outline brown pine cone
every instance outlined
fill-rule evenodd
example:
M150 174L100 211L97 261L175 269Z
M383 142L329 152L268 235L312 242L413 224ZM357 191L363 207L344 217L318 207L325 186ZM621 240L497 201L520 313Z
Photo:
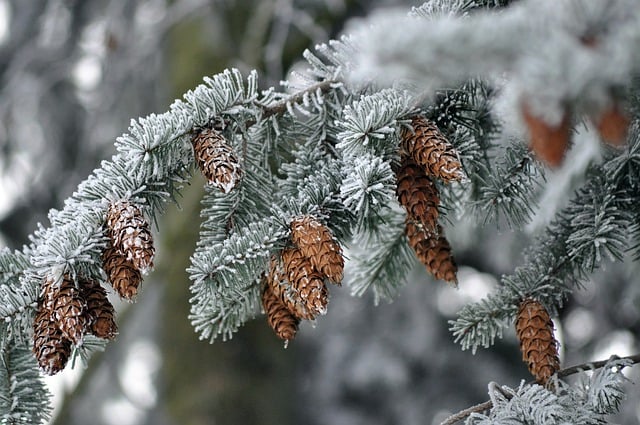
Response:
M406 152L410 156L421 166L429 177L438 178L445 182L458 181L462 179L464 175L460 161L456 150L439 130L435 123L431 122L421 116L417 116L412 119L412 130L404 129L401 134L401 141L402 147Z
M523 103L521 112L528 129L530 142L529 146L536 156L552 167L557 167L562 164L565 154L569 147L571 126L570 116L566 111L561 122L555 125L551 125L533 114L526 103Z
M151 233L149 224L144 217L141 209L137 206L125 200L110 204L107 215L106 225L107 229L107 234L114 248L129 261L133 264L134 267L144 274L153 266L153 259L155 252L153 244L153 238Z
M457 286L457 265L451 253L451 248L448 241L444 236L442 228L438 225L435 233L429 232L423 228L421 224L407 219L405 229L409 244L415 252L418 259L436 279L443 280Z
M304 256L309 259L313 267L323 275L329 278L333 283L340 284L343 278L344 260L342 254L342 250L339 244L333 237L329 228L312 216L307 215L294 219L291 223L291 237L292 241L300 250Z
M560 366L558 354L558 344L554 336L554 327L550 317L544 306L537 301L532 299L526 299L520 303L515 325L517 336L520 342L520 347L522 354L523 361L527 363L529 370L539 384L545 385L551 376L559 370Z
M303 255L300 249L294 248L283 249L281 255L287 279L300 298L305 304L306 309L312 316L322 315L326 313L328 302L328 289L324 283L322 274L314 269L309 259Z
M118 330L115 320L115 313L114 308L108 299L105 289L96 281L85 281L81 283L82 295L86 302L86 313L87 330L97 337L105 339L114 339Z
M264 282L262 286L261 296L263 308L267 317L267 321L278 337L286 341L294 339L298 329L299 319L292 314L282 302L280 298L273 293L271 285Z
M620 106L614 104L600 114L595 123L598 131L603 141L614 146L622 146L627 139L630 120L627 114L622 110Z
M226 193L234 189L241 179L242 175L242 170L238 160L232 148L222 134L212 129L204 129L192 139L195 160L208 182Z
M45 292L45 298L51 300L51 316L65 338L69 339L73 344L78 345L81 341L85 331L87 323L85 314L86 310L86 303L81 293L69 276L65 275L60 285L54 285L50 278L44 286Z
M38 309L35 316L33 324L33 343L32 350L42 371L48 375L53 375L64 369L71 354L72 346L72 342L63 335L56 323L53 319L51 310L46 307L43 296L39 301Z
M402 158L401 167L396 171L397 181L396 192L400 203L405 209L410 220L421 223L426 231L431 233L436 232L438 223L438 215L439 195L438 190L434 182L425 174L423 170L412 158L406 156Z
M108 280L119 295L121 297L127 300L134 300L138 292L138 288L142 281L142 276L134 264L112 247L108 247L103 254L103 268L108 276Z
M297 290L287 280L283 265L279 257L273 256L271 259L269 270L265 277L265 284L269 285L274 295L280 299L287 308L296 318L301 319L313 320L317 313L307 309L307 303L302 298Z

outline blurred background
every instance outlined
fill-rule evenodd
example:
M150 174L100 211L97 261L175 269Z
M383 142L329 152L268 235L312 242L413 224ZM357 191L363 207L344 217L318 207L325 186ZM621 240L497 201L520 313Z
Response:
M521 251L531 239L529 233L484 227L465 217L446 228L459 266L460 290L430 280L421 267L415 269L408 284L394 302L374 306L373 297L351 298L348 288L333 288L328 314L312 326L304 326L286 350L262 317L245 325L229 342L200 342L188 320L189 281L185 269L196 242L203 182L197 175L178 206L170 207L158 227L156 271L146 279L136 305L122 304L115 298L121 335L85 367L79 364L48 380L55 396L55 425L110 425L299 424L318 425L437 424L451 414L487 399L487 384L491 381L513 386L530 379L512 332L490 349L472 355L453 344L447 322L464 303L478 299L495 287L500 276L522 262ZM114 154L113 140L127 129L130 119L166 110L172 101L201 82L201 78L234 66L244 71L258 69L263 88L278 84L300 60L304 49L338 36L346 21L380 7L421 5L420 1L316 0L40 0L0 0L0 245L20 249L39 221L46 225L48 209L61 207L63 202L100 162ZM564 366L637 352L640 326L638 285L628 284L637 273L634 262L606 266L569 301L557 324ZM640 416L639 389L630 387L629 398L616 422L637 423ZM568 194L577 183L575 176L561 171L551 178L564 182ZM549 200L544 217L561 202Z

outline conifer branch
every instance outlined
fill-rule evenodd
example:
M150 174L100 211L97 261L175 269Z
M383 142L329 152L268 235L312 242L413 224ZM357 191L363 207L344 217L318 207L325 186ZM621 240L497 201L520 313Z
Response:
M634 365L640 363L640 353L623 357L613 356L609 359L592 362L588 362L566 368L557 372L555 376L560 379L578 373L591 370L595 370L604 367L613 360L627 360L629 365ZM440 425L452 425L465 419L474 413L480 413L488 410L493 407L493 403L490 399L484 402L460 411L448 417L447 419L440 423ZM528 383L531 384L535 384L535 380ZM508 394L503 395L508 396Z

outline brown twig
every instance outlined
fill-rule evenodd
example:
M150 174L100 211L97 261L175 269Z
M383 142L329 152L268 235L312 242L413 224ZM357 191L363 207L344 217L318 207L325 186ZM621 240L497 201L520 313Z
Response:
M563 378L580 372L602 368L613 359L628 360L633 364L640 363L640 353L624 357L619 357L615 356L606 360L585 363L563 369L557 372L556 375L559 378ZM452 425L463 420L474 413L479 413L490 409L493 407L491 400L470 407L450 416L439 425Z

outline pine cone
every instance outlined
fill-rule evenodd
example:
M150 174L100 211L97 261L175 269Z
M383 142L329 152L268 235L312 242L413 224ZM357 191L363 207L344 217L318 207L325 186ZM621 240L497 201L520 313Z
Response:
M108 276L108 280L119 295L121 297L127 300L132 300L136 297L140 283L142 282L142 278L141 274L131 261L127 260L127 258L119 253L114 247L108 247L103 254L103 268Z
M520 342L520 347L522 354L523 361L527 363L529 370L539 384L545 385L550 377L559 370L560 366L558 354L558 344L554 336L554 327L549 315L544 306L537 301L532 299L525 299L520 305L515 323L517 336Z
M313 267L323 275L329 278L333 283L340 284L343 277L344 261L341 248L337 241L333 237L330 229L312 216L302 216L291 221L291 237L292 241L300 250L304 256L309 259Z
M306 301L302 299L300 294L293 285L288 282L281 259L274 256L272 256L268 274L265 277L265 284L269 285L273 294L281 300L281 301L294 316L299 319L304 319L311 320L315 319L317 312L308 310Z
M325 314L327 309L328 299L328 289L324 283L322 275L318 271L314 269L309 259L303 255L300 249L295 248L283 249L281 254L286 276L292 287L305 304L306 310L315 317L319 314Z
M68 339L74 344L78 345L81 341L86 327L87 322L85 314L86 310L86 303L79 290L69 276L65 275L60 285L53 284L51 278L46 282L44 287L45 291L45 298L51 301L51 316L62 333L63 336Z
M427 177L422 168L411 158L406 156L402 158L401 167L396 171L397 181L396 191L400 204L406 209L409 219L421 223L426 231L431 233L435 232L437 228L439 197L438 189L432 180Z
M127 201L118 201L110 205L108 210L106 223L108 236L114 248L129 261L133 263L134 267L144 274L148 270L153 267L153 259L155 251L153 244L153 238L148 223L139 207Z
M242 176L242 171L237 158L232 148L222 134L212 129L204 129L192 139L195 159L202 173L209 183L220 189L226 194L236 187Z
M603 141L614 146L620 146L624 144L627 138L630 122L629 118L623 110L617 105L613 105L601 113L595 123L598 131Z
M42 371L49 375L53 375L64 369L71 354L72 345L71 341L64 336L53 319L51 310L47 308L44 298L41 297L38 304L38 309L35 316L33 326L34 333L32 350Z
M115 313L114 308L108 299L105 289L96 281L85 281L81 283L82 295L86 302L86 313L87 330L97 337L105 339L114 339L118 331L115 321Z
M438 225L435 233L428 232L420 223L416 223L407 218L405 229L409 244L415 252L417 257L420 261L435 278L457 285L457 266L451 252L451 248L448 241L444 236L442 228Z
M268 323L274 331L278 337L286 341L294 339L298 329L299 320L292 314L282 302L279 297L274 294L272 290L272 286L264 282L262 286L262 291L261 295L263 308L266 314Z
M439 130L435 124L422 117L418 116L412 119L412 130L403 129L401 136L401 141L403 149L421 166L429 177L437 178L447 182L458 181L465 177L456 150Z
M556 125L550 125L538 117L532 114L525 102L522 107L522 114L528 129L530 141L530 149L542 160L552 167L558 167L562 163L565 153L569 146L571 125L569 114L565 112L562 121Z

